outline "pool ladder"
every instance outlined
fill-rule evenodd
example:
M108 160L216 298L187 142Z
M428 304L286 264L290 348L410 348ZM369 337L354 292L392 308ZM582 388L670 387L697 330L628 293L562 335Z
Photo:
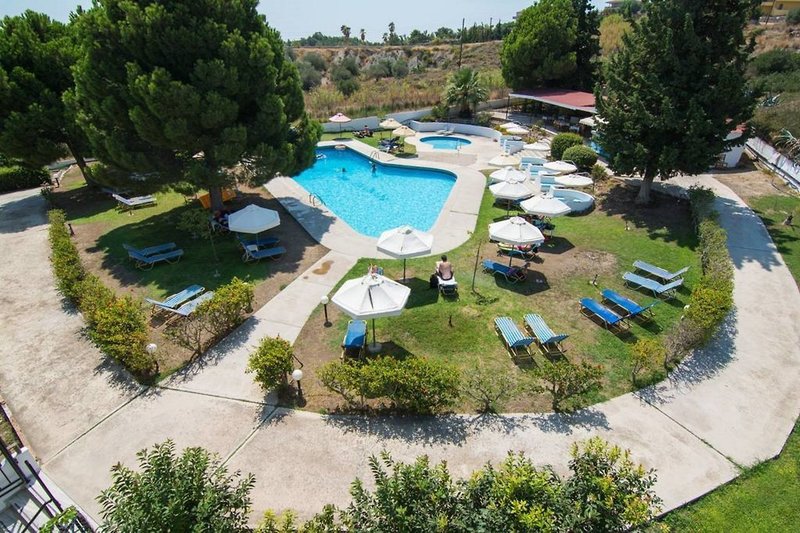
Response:
M316 207L319 203L319 205L324 205L324 201L323 200L318 194L314 193L310 193L308 198L309 202L312 207Z
M380 162L380 153L382 153L378 150L373 150L375 151L371 152L369 158L376 161Z

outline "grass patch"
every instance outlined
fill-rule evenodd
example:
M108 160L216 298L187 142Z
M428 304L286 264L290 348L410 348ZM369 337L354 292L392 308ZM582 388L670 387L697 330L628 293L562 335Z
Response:
M699 274L698 259L693 251L696 241L686 204L676 206L674 200L662 199L663 205L649 210L619 212L621 186L604 195L604 207L584 216L558 218L555 237L540 252L542 262L531 264L531 274L526 282L513 285L482 272L479 264L475 280L475 292L470 291L476 256L497 259L496 245L488 243L488 223L505 216L505 210L495 207L488 191L484 196L475 232L468 242L447 255L455 267L461 293L458 300L444 299L428 287L428 279L434 268L434 257L408 260L407 274L412 292L406 309L400 317L377 320L378 341L387 343L385 352L399 357L412 354L454 364L465 371L479 365L525 372L535 364L524 360L512 361L494 331L493 319L498 316L511 316L520 327L523 315L532 312L540 313L555 331L569 333L566 357L573 362L585 361L605 366L603 389L587 398L590 403L600 401L630 391L631 347L637 339L653 337L664 331L681 316L689 294L688 288L672 301L661 303L654 308L655 320L646 325L633 325L630 334L617 336L579 314L578 299L587 295L599 299L601 288L610 287L642 303L651 301L652 296L623 288L621 276L638 258L669 268L691 265L685 283L691 288ZM335 357L349 318L329 306L334 326L328 329L317 328L318 315L312 318L295 346L296 354L307 364L321 357L320 364ZM509 405L510 410L547 410L548 402L542 399L523 398ZM403 261L381 261L387 275L396 279L402 276ZM370 261L362 258L344 279L365 275ZM642 382L664 377L663 369L655 367L646 371ZM309 380L310 396L325 394L321 389L314 391L313 377ZM630 210L634 209L631 197L625 200ZM589 284L597 275L597 287ZM541 361L543 356L536 354L534 360Z
M726 486L718 489L694 503L668 514L663 520L675 531L712 532L771 532L796 531L800 518L800 440L800 425L796 425L779 458L757 465Z
M771 195L751 198L747 201L763 221L783 258L796 281L800 280L800 196ZM782 223L789 214L794 214L794 221L791 227Z
M372 137L357 138L353 136L353 132L329 133L324 133L320 141L329 141L339 139L351 139L355 138L364 143L377 149L379 145L380 140L391 138L391 133L387 130L375 130ZM408 157L416 154L416 147L413 145L408 143L404 143L404 151L395 155L399 157Z

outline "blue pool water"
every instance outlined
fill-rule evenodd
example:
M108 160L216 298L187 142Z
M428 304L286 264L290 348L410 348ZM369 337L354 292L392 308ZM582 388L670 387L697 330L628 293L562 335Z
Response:
M472 144L469 140L457 137L437 136L428 136L420 138L420 141L430 145L435 149L444 149L455 150L466 145Z
M329 209L358 232L368 236L376 237L386 230L407 224L423 231L431 230L455 182L455 176L448 172L423 168L389 166L378 163L373 174L371 160L349 149L319 148L316 153L325 156L293 178L310 193L316 194Z

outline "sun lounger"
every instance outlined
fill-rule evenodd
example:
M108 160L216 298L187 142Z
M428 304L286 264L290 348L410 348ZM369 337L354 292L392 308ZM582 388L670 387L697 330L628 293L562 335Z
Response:
M503 243L498 243L498 255L503 255L521 258L527 260L531 260L536 257L538 250L537 246L524 247L514 246Z
M127 244L123 244L123 247L129 252L133 251L145 256L159 254L173 250L177 248L176 244L172 242L162 244L141 249L139 249Z
M628 326L624 318L598 302L590 298L584 298L580 300L581 312L586 316L595 316L601 320L606 328L616 327L621 329Z
M440 130L436 131L436 134L439 135L448 136L453 134L454 132L454 127L452 126L446 126L445 128Z
M153 305L153 313L157 310L172 309L178 308L179 306L201 294L205 291L205 288L199 285L192 285L168 297L161 301L154 300L149 298L145 298L145 301Z
M670 272L666 270L640 260L634 262L633 266L637 269L659 278L665 281L669 282L685 273L689 270L688 266L674 272Z
M144 270L148 270L152 269L154 265L160 262L174 263L180 260L184 252L182 249L174 249L166 252L147 255L142 254L138 251L134 250L128 250L129 257L134 261L136 267Z
M672 297L676 291L683 283L683 277L666 284L662 284L657 281L628 272L623 274L623 278L627 284L637 288L644 288L650 290L657 296L664 296L668 298Z
M208 291L193 299L184 303L176 308L167 307L160 304L154 304L158 308L170 312L183 317L191 315L200 304L211 299L214 295L214 291Z
M641 317L645 319L650 319L653 317L652 308L659 300L655 300L646 306L642 306L632 300L625 297L610 289L603 289L602 294L603 298L619 308L624 310L627 318Z
M260 248L267 248L272 247L279 243L280 239L276 237L265 237L245 238L238 234L237 233L237 238L240 243L243 247L250 246L256 246Z
M544 352L550 352L554 351L561 352L565 351L561 346L561 342L568 338L569 334L555 334L547 325L541 316L537 314L526 314L523 318L528 329L534 336L538 344Z
M438 289L440 293L444 296L458 296L458 284L454 277L450 279L446 280L437 275L437 279Z
M526 354L530 356L529 345L535 342L535 338L524 335L515 324L510 317L497 317L495 320L495 328L497 333L502 339L512 358L517 356L519 350L523 350Z
M500 263L486 259L482 263L484 271L495 275L499 274L505 278L509 283L515 283L526 279L527 275L524 269L516 267L510 267Z
M139 207L147 206L156 204L156 200L154 196L150 195L127 198L115 193L111 195L118 202L118 206L123 210L127 208L132 209Z
M366 344L367 324L365 320L352 320L348 322L348 327L342 342L342 359L348 356L353 357L360 357Z
M258 261L266 258L276 260L280 258L286 251L285 247L260 248L255 245L249 245L244 247L243 261L247 262L252 261Z

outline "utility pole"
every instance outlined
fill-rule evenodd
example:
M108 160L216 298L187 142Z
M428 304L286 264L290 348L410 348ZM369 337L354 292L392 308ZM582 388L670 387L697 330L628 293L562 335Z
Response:
M461 69L462 64L463 46L464 42L465 22L465 18L462 18L462 27L460 43L459 55L458 64L458 68Z

